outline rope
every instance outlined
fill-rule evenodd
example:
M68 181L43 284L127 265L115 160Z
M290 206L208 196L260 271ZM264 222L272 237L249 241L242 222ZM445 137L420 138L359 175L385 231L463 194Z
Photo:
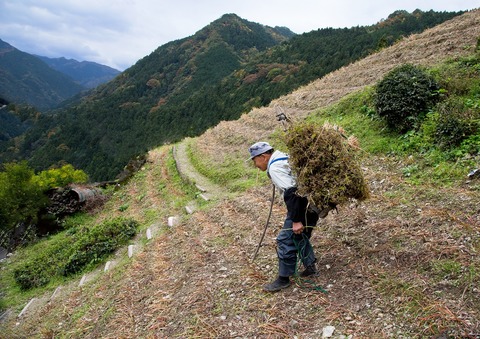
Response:
M295 246L297 250L297 261L295 266L295 270L294 279L299 286L304 289L310 288L312 290L319 291L325 294L328 294L328 291L327 291L313 281L305 279L300 279L298 271L299 265L303 261L303 257L302 253L303 253L308 243L311 247L310 241L306 234L302 232L301 235L305 245L301 249L294 235L293 240ZM311 204L308 201L307 206L305 213L305 223L308 224L307 217L308 206ZM305 225L304 227L305 229L309 228L313 228L316 226L311 226ZM312 285L308 287L304 285L307 284ZM288 230L290 229L286 229L284 230ZM289 230L294 230L292 229Z
M303 233L302 232L302 237L304 241L305 244L303 248L300 248L299 244L295 238L296 237L293 237L293 241L298 252L296 266L295 265L295 270L294 279L298 285L302 288L306 289L309 288L316 291L319 291L325 294L328 294L328 291L327 291L313 281L305 279L301 279L299 278L298 269L299 265L303 258L302 254L305 247L309 241L308 237ZM306 283L312 286L307 287L305 283ZM314 228L312 226L308 226L306 227L310 227Z

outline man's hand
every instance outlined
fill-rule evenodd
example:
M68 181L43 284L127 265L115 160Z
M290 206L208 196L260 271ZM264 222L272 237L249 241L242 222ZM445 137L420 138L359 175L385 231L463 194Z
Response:
M295 234L301 234L303 232L304 228L303 224L301 223L303 222L293 222L293 226L292 229Z

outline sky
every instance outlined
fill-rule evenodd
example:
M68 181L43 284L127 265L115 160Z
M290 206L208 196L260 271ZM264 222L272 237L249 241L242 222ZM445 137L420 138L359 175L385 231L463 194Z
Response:
M298 34L328 27L338 28L371 25L385 19L396 10L451 11L471 10L480 7L478 0L314 0L57 0L0 0L0 39L25 52L54 58L59 57L73 58L79 61L92 61L112 67L122 71L136 63L140 59L154 51L158 47L172 41L190 36L225 14L233 13L246 20L268 26L284 26Z

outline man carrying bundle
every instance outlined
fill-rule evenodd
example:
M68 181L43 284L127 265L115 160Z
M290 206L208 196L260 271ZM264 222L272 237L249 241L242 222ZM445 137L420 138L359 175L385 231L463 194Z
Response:
M279 264L278 273L278 278L274 281L264 286L264 290L270 292L274 292L291 286L290 277L296 273L297 253L306 269L300 273L301 278L317 274L315 265L316 259L313 249L309 240L311 236L313 228L316 224L319 218L318 213L309 208L308 199L296 194L297 188L296 178L292 173L288 159L290 158L284 153L279 151L275 151L269 143L265 142L257 142L249 148L250 157L256 167L263 171L267 171L268 176L276 187L283 193L283 197L287 208L287 215L284 222L284 225L277 237L277 252Z

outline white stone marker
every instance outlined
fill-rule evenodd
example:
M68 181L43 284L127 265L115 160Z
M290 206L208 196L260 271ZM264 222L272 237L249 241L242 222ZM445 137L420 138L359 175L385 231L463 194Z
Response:
M202 192L207 192L205 191L207 190L202 187L196 184L196 186L195 184L196 188Z
M178 222L178 221L177 217L170 216L172 217L168 217L168 226L171 227L175 226Z
M59 292L61 288L61 286L58 286L55 290L50 298L51 301Z
M36 299L37 298L32 298L22 310L18 316L19 318L23 316L27 310L33 303Z
M146 236L149 241L152 237L152 232L150 228L149 227L146 231Z
M130 259L133 255L134 249L134 245L129 245L128 248L128 256Z

